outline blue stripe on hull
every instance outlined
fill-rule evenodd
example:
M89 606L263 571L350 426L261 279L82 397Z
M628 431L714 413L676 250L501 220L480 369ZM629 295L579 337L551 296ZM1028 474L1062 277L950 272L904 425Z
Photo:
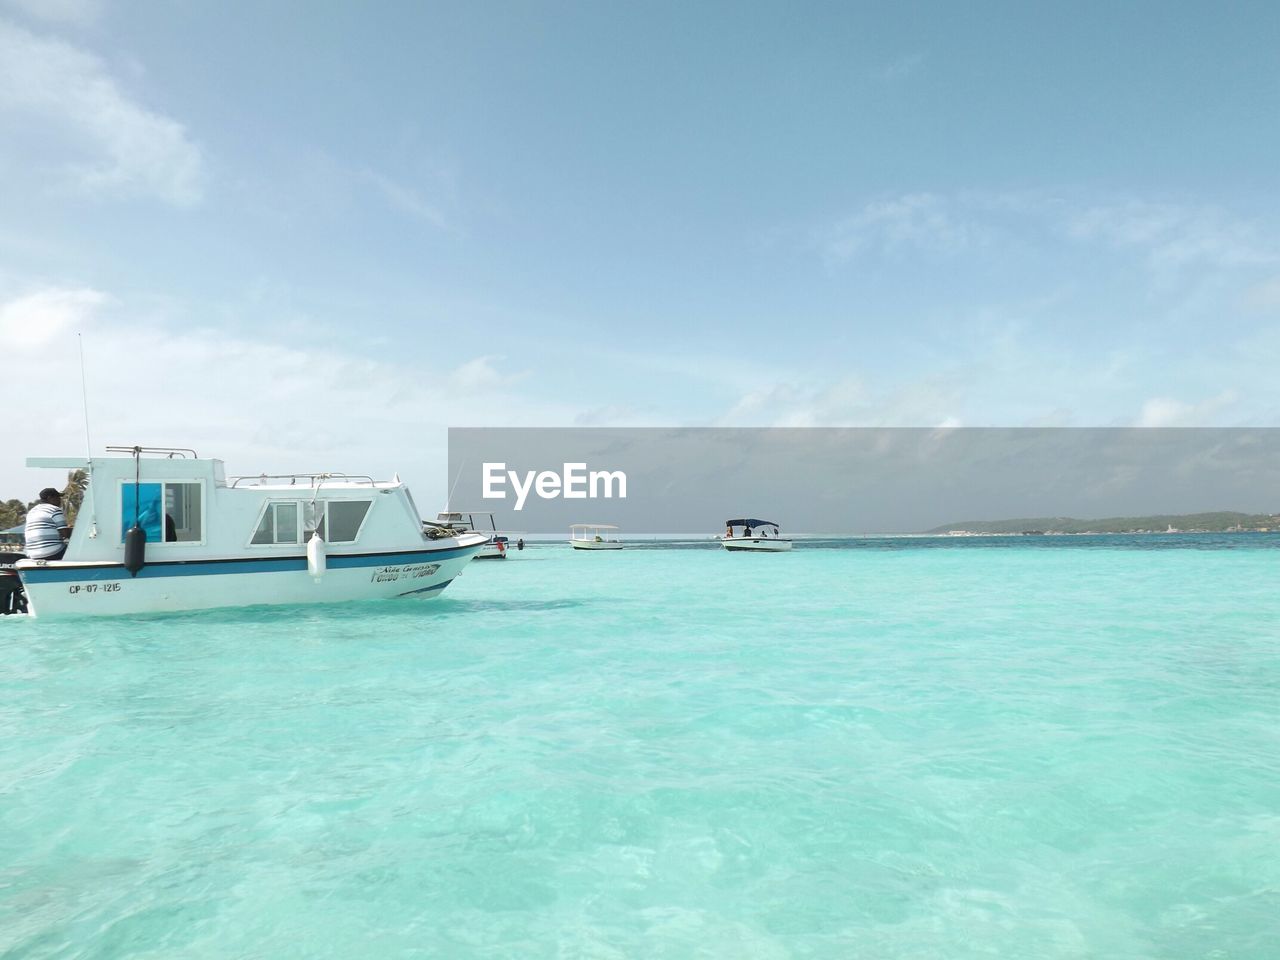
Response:
M143 579L252 573L295 572L308 570L306 557L264 557L247 559L176 561L150 562L138 572L137 579ZM438 562L474 554L478 548L462 547L443 550L355 555L334 555L326 558L327 566L334 569L362 568ZM91 581L131 580L123 565L99 566L80 566L53 566L35 567L18 571L24 581L33 584Z
M380 566L442 561L459 557L473 555L479 550L479 546L436 551L416 551L408 553L386 554L375 554L355 556L344 556L338 555L326 557L328 566L340 569L344 568Z

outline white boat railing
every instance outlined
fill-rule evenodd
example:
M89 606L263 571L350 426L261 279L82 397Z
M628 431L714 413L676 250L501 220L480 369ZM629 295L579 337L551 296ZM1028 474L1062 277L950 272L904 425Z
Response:
M129 445L108 445L105 449L109 452L135 455L148 454L164 456L169 459L199 459L197 452L192 448L148 447Z
M327 481L374 486L378 483L371 476L329 472L320 472L308 473L299 473L274 475L264 474L229 478L229 486L234 488L242 484L247 487L273 485L280 485L279 481L287 481L287 485L294 486L305 480L307 487L318 487Z

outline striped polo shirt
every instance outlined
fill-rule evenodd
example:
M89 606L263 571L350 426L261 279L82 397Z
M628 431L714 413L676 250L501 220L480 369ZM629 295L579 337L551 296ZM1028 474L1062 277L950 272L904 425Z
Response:
M58 529L68 526L60 506L40 502L27 512L25 532L25 552L30 559L43 559L58 553L64 543Z

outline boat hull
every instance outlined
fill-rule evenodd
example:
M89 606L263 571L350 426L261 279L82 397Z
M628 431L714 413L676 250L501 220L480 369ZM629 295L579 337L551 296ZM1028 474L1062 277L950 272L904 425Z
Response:
M31 613L38 617L121 615L251 606L338 602L403 597L437 597L470 561L480 547L479 543L440 549L328 556L324 574L315 578L308 572L306 556L147 563L134 577L121 564L105 562L23 562L16 567L23 581Z
M623 543L616 541L587 541L571 540L570 544L574 549L581 550L620 550L624 547Z
M778 538L740 537L733 538L722 538L722 544L726 550L738 552L783 552L792 550L792 541Z

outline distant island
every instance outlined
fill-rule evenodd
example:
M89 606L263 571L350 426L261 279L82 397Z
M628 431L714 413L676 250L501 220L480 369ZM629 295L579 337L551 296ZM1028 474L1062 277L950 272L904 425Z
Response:
M1233 512L1210 512L1196 514L1080 519L1068 517L1042 517L987 521L962 521L939 526L923 532L938 535L1013 535L1111 533L1162 533L1175 532L1198 533L1231 532L1280 532L1280 515Z

